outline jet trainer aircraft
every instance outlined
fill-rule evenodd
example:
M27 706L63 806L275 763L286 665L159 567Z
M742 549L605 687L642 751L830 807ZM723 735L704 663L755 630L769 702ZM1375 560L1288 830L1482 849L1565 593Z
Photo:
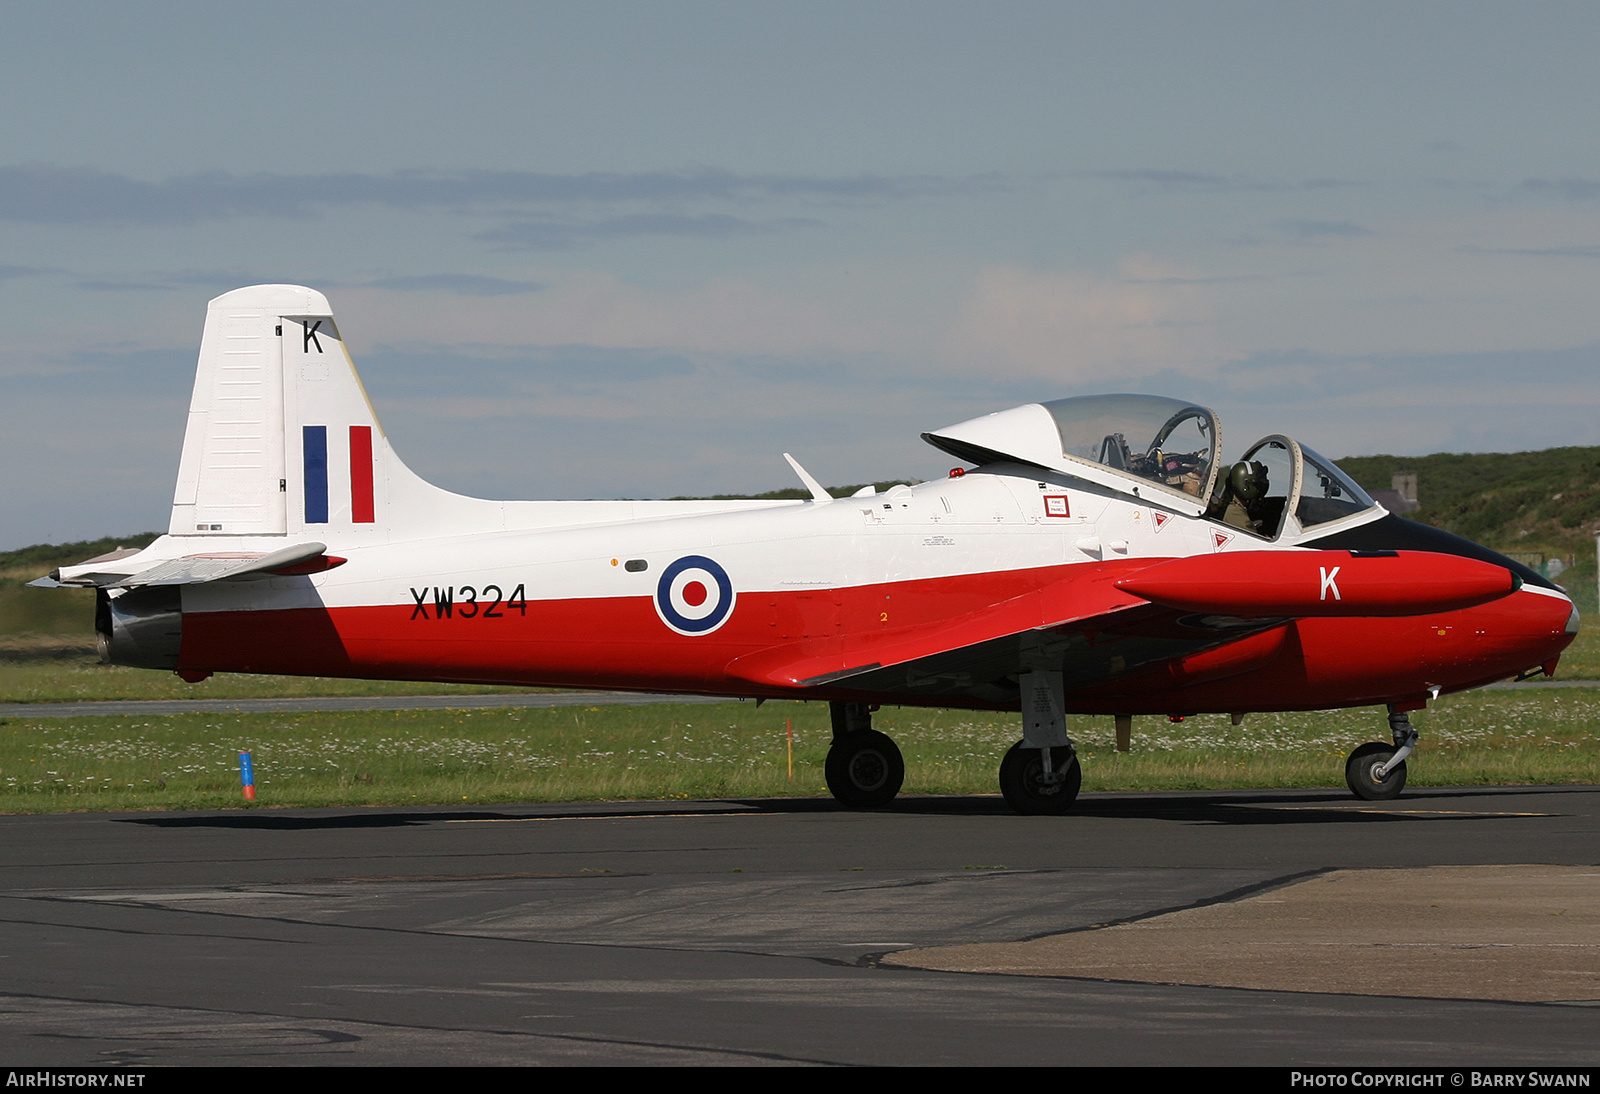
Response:
M1284 435L1267 436L1225 464L1217 415L1205 407L1150 395L1109 395L1027 404L922 435L967 465L936 481L834 499L790 457L810 501L487 501L452 494L420 480L389 448L322 294L304 287L263 284L210 301L168 533L148 546L64 567L39 583L96 587L99 648L110 663L174 671L193 682L219 671L619 689L828 701L835 731L825 768L831 793L847 806L882 806L899 792L905 767L895 742L870 726L880 704L1021 710L1023 733L999 766L1004 798L1021 813L1063 813L1075 800L1082 779L1065 716L1110 715L1125 749L1133 716L1255 712L1386 705L1392 740L1359 746L1345 765L1350 789L1368 800L1398 795L1417 736L1407 716L1441 694L1553 669L1579 627L1571 599L1538 573L1461 538L1387 513L1333 463Z

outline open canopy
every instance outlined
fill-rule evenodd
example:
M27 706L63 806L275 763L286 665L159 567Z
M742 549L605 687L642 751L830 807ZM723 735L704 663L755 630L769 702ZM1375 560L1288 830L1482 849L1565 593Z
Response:
M1222 464L1220 426L1212 409L1181 400L1152 395L1122 394L1062 399L1026 405L957 424L923 436L930 444L972 463L1023 462L1057 470L1173 508L1225 521L1261 537L1274 540L1289 531L1333 522L1375 508L1376 502L1330 461L1284 436L1267 437L1253 446L1237 464Z

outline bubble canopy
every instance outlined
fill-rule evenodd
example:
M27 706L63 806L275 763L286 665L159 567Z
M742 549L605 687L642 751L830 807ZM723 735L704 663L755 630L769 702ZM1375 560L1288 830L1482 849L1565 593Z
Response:
M1218 419L1209 408L1174 399L1150 395L1122 394L1061 399L1014 408L923 435L925 440L957 457L981 464L1011 459L1066 470L1076 467L1097 472L1083 477L1138 492L1148 486L1203 507L1214 486L1220 447Z
M1257 442L1231 470L1221 460L1220 425L1212 409L1185 401L1153 395L1124 394L1072 398L1029 404L962 422L922 437L932 445L976 465L1019 462L1056 470L1171 509L1233 525L1263 539L1295 538L1370 512L1381 512L1375 501L1334 463L1285 436L1274 435Z

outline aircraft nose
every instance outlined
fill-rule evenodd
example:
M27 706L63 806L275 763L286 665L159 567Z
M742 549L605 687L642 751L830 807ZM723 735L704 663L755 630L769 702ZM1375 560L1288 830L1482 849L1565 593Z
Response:
M1579 633L1580 617L1578 610L1568 597L1541 591L1536 595L1526 588L1506 599L1516 605L1514 621L1508 619L1507 637L1512 640L1518 658L1528 663L1517 672L1526 671L1536 665L1544 666L1547 674L1553 670L1555 661Z

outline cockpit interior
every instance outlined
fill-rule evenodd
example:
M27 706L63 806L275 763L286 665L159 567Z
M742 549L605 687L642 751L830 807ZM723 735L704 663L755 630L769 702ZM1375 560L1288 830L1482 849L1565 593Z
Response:
M1271 541L1286 531L1286 516L1292 513L1300 529L1337 521L1376 507L1374 500L1331 461L1284 435L1263 437L1233 462L1219 463L1220 429L1216 414L1208 408L1156 396L1114 395L1059 400L1042 404L1049 411L1061 435L1063 457L1086 460L1184 495L1206 499L1205 516Z

